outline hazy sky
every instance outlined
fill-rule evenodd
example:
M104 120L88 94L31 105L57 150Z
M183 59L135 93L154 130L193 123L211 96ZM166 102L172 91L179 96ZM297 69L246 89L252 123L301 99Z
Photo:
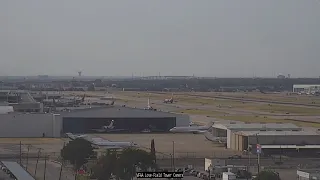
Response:
M79 69L83 69L83 75L96 75L101 76L141 74L148 75L157 75L160 71L162 75L187 75L225 77L275 76L281 73L286 75L290 73L292 77L320 77L320 0L314 0L0 0L0 75L37 75L41 74L56 75L76 75Z

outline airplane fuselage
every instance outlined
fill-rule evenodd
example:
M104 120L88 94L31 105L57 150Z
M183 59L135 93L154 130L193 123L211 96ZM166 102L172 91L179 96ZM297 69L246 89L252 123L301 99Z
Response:
M175 133L201 133L205 132L210 128L206 126L190 126L188 127L175 127L171 129L170 128L170 132Z
M91 143L98 146L102 146L115 147L121 148L132 147L136 146L137 145L131 142L115 142L105 141L103 142L93 142Z

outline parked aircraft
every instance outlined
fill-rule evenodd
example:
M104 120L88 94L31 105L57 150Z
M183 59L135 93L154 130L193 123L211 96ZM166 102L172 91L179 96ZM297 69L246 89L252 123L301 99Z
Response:
M190 124L189 126L183 127L173 127L172 129L168 130L173 133L191 133L198 134L207 132L212 126L213 122L208 125L206 126L195 126Z
M77 135L70 133L66 133L66 135L69 139L74 140L78 138L85 138L88 136L86 135L82 135L84 134L78 135Z
M66 133L67 136L72 140L74 140L78 138L83 138L87 140L93 145L99 147L110 149L119 149L131 147L138 147L138 144L132 142L128 142L122 141L123 142L117 141L109 141L105 139L97 137L90 138L86 135L85 134L79 135L75 135L71 133Z
M101 147L111 149L117 149L133 147L138 147L138 144L131 142L118 142L108 141L101 139L103 140L93 140L91 143L99 147Z
M124 131L128 129L113 129L115 128L114 124L114 120L111 120L110 124L107 126L103 126L99 129L92 129L93 131L101 133L108 132L113 132Z
M170 99L164 99L163 103L164 102L165 103L173 103L174 102L173 97L173 92L172 95Z

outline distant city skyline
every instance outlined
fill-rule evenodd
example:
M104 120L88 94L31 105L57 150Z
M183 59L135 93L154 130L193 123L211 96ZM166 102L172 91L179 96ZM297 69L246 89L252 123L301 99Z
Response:
M165 76L183 76L194 75L200 77L275 77L280 74L286 75L291 74L291 78L302 77L319 78L320 56L320 2L315 0L306 1L296 0L277 0L259 1L253 0L231 1L203 1L187 0L181 1L151 0L107 0L86 1L88 0L23 1L1 0L0 5L0 21L3 28L0 28L0 76L35 76L39 75L60 76L77 76L79 69L83 71L81 76L126 76L130 77L133 73L138 76L157 76L159 72Z

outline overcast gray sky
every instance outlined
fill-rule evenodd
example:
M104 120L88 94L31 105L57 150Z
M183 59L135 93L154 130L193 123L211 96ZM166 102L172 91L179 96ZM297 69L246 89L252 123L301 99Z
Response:
M315 0L173 0L47 0L0 0L0 75L37 75L41 74L56 75L76 75L79 69L83 69L83 75L103 76L128 75L134 74L155 75L159 72L163 75L187 75L225 77L275 76L281 73L286 75L290 73L292 77L320 77L320 1Z

